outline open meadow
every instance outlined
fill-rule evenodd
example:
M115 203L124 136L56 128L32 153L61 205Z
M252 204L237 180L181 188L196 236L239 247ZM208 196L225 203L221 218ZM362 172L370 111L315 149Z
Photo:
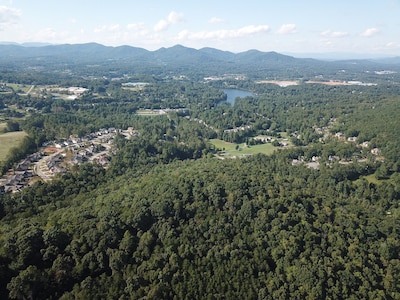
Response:
M18 131L16 132L12 132L4 133L0 134L0 161L4 161L6 158L10 150L14 147L18 147L22 141L25 136L27 136L27 134L23 131Z
M269 143L265 144L256 145L248 146L242 143L240 144L226 142L222 140L218 139L211 139L210 142L214 146L216 150L220 149L222 151L218 151L221 156L225 156L229 157L238 156L236 157L242 156L258 154L263 154L270 155L275 151L276 147Z
M15 92L18 92L23 93L25 94L29 92L33 87L32 85L19 84L15 83L7 83L7 86L11 87Z

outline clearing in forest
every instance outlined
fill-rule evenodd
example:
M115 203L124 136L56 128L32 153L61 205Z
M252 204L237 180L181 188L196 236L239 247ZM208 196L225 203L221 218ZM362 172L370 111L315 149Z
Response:
M299 83L298 81L278 80L262 80L257 82L257 83L264 84L272 84L279 85L281 87L286 87L296 85L300 84Z
M273 153L277 148L270 143L255 145L247 145L243 143L239 144L234 143L230 143L219 139L211 139L210 142L214 146L217 151L219 157L238 157L257 154L264 154L269 155Z
M17 147L20 145L25 136L27 136L27 133L23 131L18 131L14 132L11 132L0 134L0 161L4 161L12 148Z

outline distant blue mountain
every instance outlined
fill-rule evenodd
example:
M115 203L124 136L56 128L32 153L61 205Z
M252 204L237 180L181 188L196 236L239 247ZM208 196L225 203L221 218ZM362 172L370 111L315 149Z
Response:
M18 61L34 61L37 65L41 62L53 63L74 63L83 64L113 62L120 65L145 67L146 65L155 67L166 66L172 66L182 70L196 68L231 71L244 70L286 70L293 74L298 70L309 70L322 67L336 69L341 66L347 67L351 65L355 67L361 64L368 67L374 64L400 64L400 57L374 60L351 60L337 61L334 65L330 62L307 58L299 58L274 52L265 52L254 50L237 53L210 48L195 49L180 45L151 51L141 48L129 46L122 46L116 47L106 46L96 43L50 45L38 43L30 43L22 45L11 43L0 43L0 63L9 65Z
M286 62L294 62L296 58L274 52L263 52L256 50L251 50L237 54L227 51L223 51L211 48L203 48L198 50L180 45L176 45L168 48L163 48L153 51L130 46L123 46L115 47L105 46L97 43L75 44L48 45L30 44L21 45L17 44L6 44L0 44L0 52L2 56L15 57L32 57L36 56L49 57L57 57L62 58L69 55L78 55L81 57L91 57L92 59L105 58L113 59L136 58L145 58L165 63L172 62L214 62L219 61L243 63L275 61Z

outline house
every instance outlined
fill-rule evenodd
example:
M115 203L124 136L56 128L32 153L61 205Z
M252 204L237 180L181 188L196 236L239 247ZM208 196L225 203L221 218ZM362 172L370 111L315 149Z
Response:
M71 163L74 164L80 164L88 160L87 159L85 156L80 155L76 155L71 159Z
M372 154L377 156L381 154L381 150L378 148L375 148L371 149L371 154Z
M367 141L363 142L361 145L361 147L366 148L370 147L369 146L369 142Z
M42 156L43 155L39 152L36 152L28 156L28 158L30 161L31 162L35 162L39 161Z
M96 160L100 165L104 166L109 164L110 162L107 156L105 155L101 155L101 156L96 159Z
M348 137L347 141L352 142L356 142L357 141L357 137Z
M292 166L297 166L302 164L304 162L302 160L294 159L292 161Z
M31 162L27 159L25 159L25 160L18 164L16 170L17 171L24 171L28 170L30 163Z
M107 129L103 128L101 128L97 133L98 136L100 136L104 134L108 134L109 132Z
M341 132L337 132L336 134L335 132L335 137L340 138L341 138L345 135Z
M340 157L335 155L332 156L331 154L328 158L328 160L332 162L332 161L336 161L340 160Z
M17 185L11 185L5 186L4 192L7 193L14 193L20 191L21 191L24 186L19 184L15 184Z
M306 165L310 168L317 170L319 169L319 162L308 162Z
M22 176L26 179L32 177L33 177L33 172L28 170L26 172L25 170L22 174Z
M81 139L76 137L72 137L71 140L73 144L77 144L81 142Z
M6 185L16 185L20 183L24 178L25 177L21 174L17 174L13 176L12 176Z

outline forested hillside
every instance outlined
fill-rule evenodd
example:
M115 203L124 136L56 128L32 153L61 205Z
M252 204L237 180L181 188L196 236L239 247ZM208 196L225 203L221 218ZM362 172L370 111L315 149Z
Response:
M67 66L58 59L76 47L62 46L51 59L63 66L60 70L49 68L38 59L36 66L22 72L24 53L17 52L12 63L0 61L4 68L0 75L0 116L2 133L25 132L26 137L20 146L12 148L0 166L2 175L14 178L24 158L33 152L45 156L44 149L69 140L95 134L100 129L114 128L115 138L110 142L109 165L87 162L74 165L65 173L45 182L38 177L27 186L10 192L0 191L0 299L400 299L400 207L400 118L399 76L396 71L377 73L383 65L363 62L356 66L346 62L305 66L289 57L252 51L236 55L210 49L194 50L178 46L151 53L157 60L136 69L122 63L110 68L110 61L95 66L79 65L81 61L88 62L92 49L100 49L103 58L116 50L125 59L147 54L143 49L111 48L87 44L86 51ZM218 74L201 64L194 69L184 63L174 64L177 55L198 63L209 56L223 62L216 67ZM232 105L226 102L225 88L248 90L252 96L238 99ZM297 79L287 86L258 81L274 73L282 80ZM72 147L56 150L66 157L73 157ZM82 87L83 93L70 95L69 87ZM257 145L270 150L268 155L257 153ZM235 155L230 155L224 145L235 148ZM232 70L242 70L240 74L226 74ZM202 78L206 74L216 76L209 80ZM324 75L310 82L322 70ZM225 64L235 64L229 68L221 68ZM174 65L170 70L164 63Z
M278 153L272 157L255 156L248 159L223 161L205 158L197 160L177 161L167 164L153 158L154 167L142 166L141 158L152 156L136 143L130 147L133 168L121 175L114 177L98 168L88 166L61 181L46 185L40 184L16 197L5 198L2 222L2 268L3 296L8 288L11 298L38 298L85 299L108 298L134 299L144 297L153 299L234 298L252 299L357 298L395 298L399 295L400 265L398 253L399 242L398 203L400 188L397 183L370 184L364 178L354 181L341 177L351 172L361 173L365 171L346 167L328 168L318 171L302 167L291 167L287 153Z

